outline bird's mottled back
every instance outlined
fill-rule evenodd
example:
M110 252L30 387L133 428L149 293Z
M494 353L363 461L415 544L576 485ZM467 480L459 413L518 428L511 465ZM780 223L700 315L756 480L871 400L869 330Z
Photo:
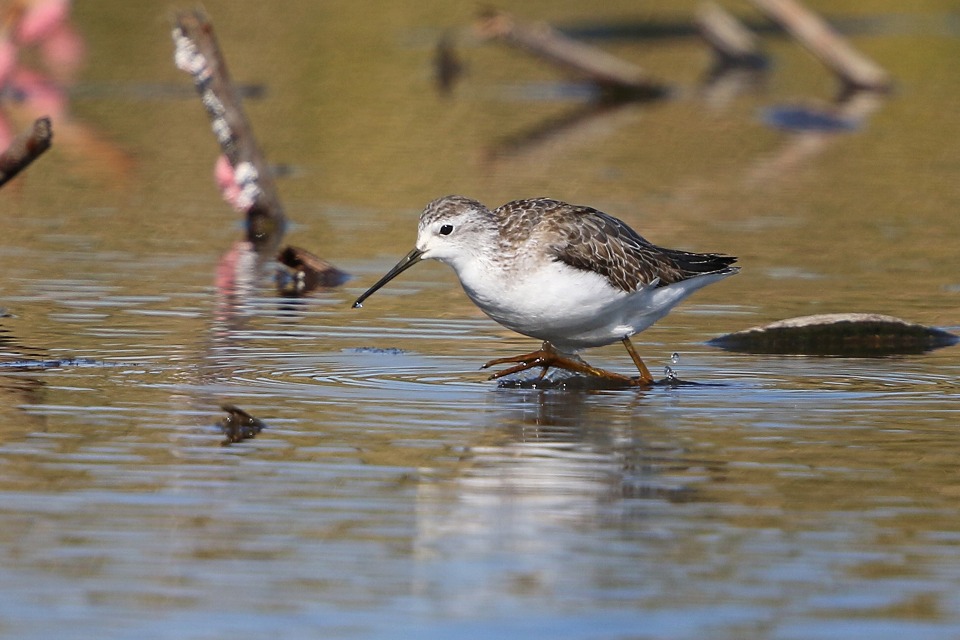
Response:
M518 244L526 241L534 234L536 229L547 222L558 209L568 205L559 201L543 198L515 200L498 207L493 213L503 238L512 244Z
M712 253L700 254L662 248L652 244L620 220L593 208L569 204L546 198L512 201L494 211L503 236L543 243L553 258L576 268L597 273L608 279L616 287L628 293L656 281L663 287L698 275L723 272L734 269L735 257Z

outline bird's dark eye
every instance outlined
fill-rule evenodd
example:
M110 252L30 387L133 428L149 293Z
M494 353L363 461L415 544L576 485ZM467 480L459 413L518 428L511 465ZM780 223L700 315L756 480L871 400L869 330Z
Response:
M450 235L453 231L453 225L445 224L440 227L439 232L440 235Z

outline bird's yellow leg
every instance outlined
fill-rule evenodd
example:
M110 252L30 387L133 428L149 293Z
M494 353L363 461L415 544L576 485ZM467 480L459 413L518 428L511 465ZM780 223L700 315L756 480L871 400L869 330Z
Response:
M543 368L542 378L550 367L558 368L573 372L628 384L635 384L639 380L594 367L581 360L567 357L559 352L548 342L544 342L540 350L517 356L496 359L486 363L482 368L487 368L504 364L516 363L515 365L491 375L489 379L496 379L538 366ZM641 384L648 384L653 380L647 372L648 379L640 379Z
M639 378L637 380L639 384L648 385L653 383L653 378L645 364L642 360L632 344L632 343L627 335L621 340L624 346L631 357L640 374Z

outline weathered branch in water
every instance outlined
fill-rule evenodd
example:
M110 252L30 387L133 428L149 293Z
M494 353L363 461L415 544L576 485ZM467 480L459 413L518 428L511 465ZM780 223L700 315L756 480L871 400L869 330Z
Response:
M245 176L244 195L252 204L247 210L247 238L261 255L272 255L284 234L286 220L268 165L256 142L252 128L243 110L239 91L232 81L217 42L211 22L200 10L176 14L172 35L175 46L175 62L180 69L190 73L211 121L211 126L224 154L237 174Z
M665 96L668 88L653 79L642 69L603 51L576 41L564 35L546 24L529 25L519 24L507 13L495 10L489 10L480 15L476 28L481 37L500 40L567 70L583 76L603 89L618 96L649 99Z
M23 132L14 139L6 150L0 153L0 186L6 183L27 167L50 147L52 142L52 124L49 117L41 117L36 120L30 129Z
M738 19L714 2L705 2L698 9L695 16L695 21L701 35L710 46L722 63L732 65L742 65L759 66L764 58L756 38Z
M878 91L890 90L892 81L888 73L880 66L859 52L821 18L795 0L752 0L753 4L771 19L780 24L829 69L838 76L848 89L860 89Z

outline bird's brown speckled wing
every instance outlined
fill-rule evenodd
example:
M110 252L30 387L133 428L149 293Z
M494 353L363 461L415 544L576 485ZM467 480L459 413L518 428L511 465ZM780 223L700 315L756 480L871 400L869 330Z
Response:
M699 275L725 271L736 261L735 257L718 254L700 254L662 248L650 243L620 220L590 207L571 205L557 201L541 199L527 202L530 209L539 211L536 234L548 242L550 250L556 259L576 268L595 272L605 277L615 286L627 292L632 292L657 280L659 286L664 286Z

